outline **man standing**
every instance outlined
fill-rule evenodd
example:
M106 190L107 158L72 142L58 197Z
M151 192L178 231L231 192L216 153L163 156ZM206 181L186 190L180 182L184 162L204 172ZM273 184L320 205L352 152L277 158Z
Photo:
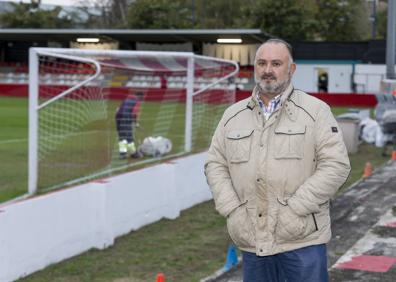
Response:
M321 101L299 90L292 88L291 79L296 67L293 61L291 47L288 43L280 39L270 39L258 48L255 59L255 78L256 84L251 97L234 104L226 110L214 134L205 166L205 172L218 212L227 218L227 227L231 238L242 251L244 281L286 281L317 282L328 281L326 244L331 238L329 207L329 200L346 180L350 170L349 160L340 130L328 106Z
M134 95L128 95L117 109L116 114L116 126L119 139L119 150L120 158L126 158L128 153L133 157L139 157L134 140L133 124L136 124L138 116L140 110L140 106L143 95L143 93L139 92Z

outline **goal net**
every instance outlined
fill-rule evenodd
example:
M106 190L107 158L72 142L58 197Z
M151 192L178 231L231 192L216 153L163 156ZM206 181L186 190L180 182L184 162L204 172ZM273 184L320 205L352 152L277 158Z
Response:
M204 151L208 146L215 128L225 108L235 101L235 86L233 78L239 70L235 62L200 56L189 53L126 51L111 51L41 48L32 48L30 52L29 71L29 193L59 188L110 175L131 167L192 152ZM148 155L143 154L138 150L142 144L151 140L168 140L167 148L158 154Z

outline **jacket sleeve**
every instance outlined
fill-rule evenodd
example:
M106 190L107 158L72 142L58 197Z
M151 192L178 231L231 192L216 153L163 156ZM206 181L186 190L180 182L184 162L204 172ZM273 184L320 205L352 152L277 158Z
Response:
M317 166L314 174L310 177L300 186L292 197L288 201L289 206L299 215L302 216L319 211L319 206L329 200L345 182L348 177L350 170L350 165L348 156L341 132L335 119L331 112L330 108L326 105L321 107L317 116L314 129L316 158Z
M240 205L240 201L234 189L228 167L225 150L225 131L223 121L220 122L215 132L208 152L208 156L205 165L205 174L215 202L216 209L222 216L226 217Z

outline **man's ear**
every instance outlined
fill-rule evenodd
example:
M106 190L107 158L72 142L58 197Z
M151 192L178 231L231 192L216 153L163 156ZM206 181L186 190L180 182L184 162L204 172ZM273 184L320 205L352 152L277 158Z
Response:
M293 75L296 69L296 64L294 63L292 63L290 67L290 71L291 75Z

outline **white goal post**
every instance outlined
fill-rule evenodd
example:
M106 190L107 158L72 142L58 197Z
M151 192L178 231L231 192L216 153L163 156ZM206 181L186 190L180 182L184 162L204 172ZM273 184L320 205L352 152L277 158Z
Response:
M232 78L240 71L236 62L197 55L184 52L163 52L67 49L63 48L31 48L29 55L29 177L28 190L29 194L69 186L93 179L110 175L116 171L122 171L129 167L157 161L158 157L142 156L138 159L120 159L118 148L120 138L119 120L115 121L115 115L122 101L131 96L141 95L138 112L130 125L132 140L137 149L145 137L154 136L161 136L170 140L173 144L171 153L159 158L168 158L207 148L216 125L225 108L235 101L235 85Z

